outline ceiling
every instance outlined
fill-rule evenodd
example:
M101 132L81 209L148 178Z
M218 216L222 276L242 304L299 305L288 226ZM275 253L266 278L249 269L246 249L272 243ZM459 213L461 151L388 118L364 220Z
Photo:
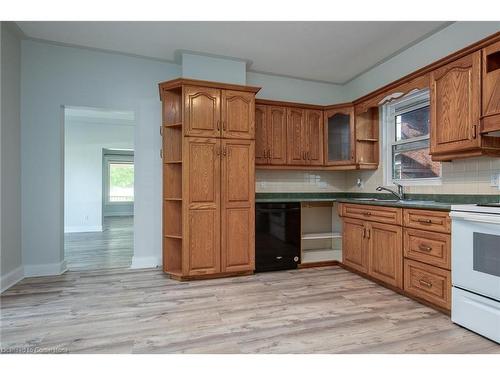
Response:
M249 70L312 80L343 84L388 58L447 26L451 22L380 22L331 21L325 22L17 22L27 37L60 43L136 55L180 63L180 52L185 51L236 58L247 61Z

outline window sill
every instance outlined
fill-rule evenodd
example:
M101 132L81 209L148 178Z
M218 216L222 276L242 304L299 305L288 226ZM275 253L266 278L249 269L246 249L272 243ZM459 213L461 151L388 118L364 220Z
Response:
M397 183L403 186L438 186L442 185L442 179L440 178L430 178L428 179L416 179L396 180L392 180L391 184Z

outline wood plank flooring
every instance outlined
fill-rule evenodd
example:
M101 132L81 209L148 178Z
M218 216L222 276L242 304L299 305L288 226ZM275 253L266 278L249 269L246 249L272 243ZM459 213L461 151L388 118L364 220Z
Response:
M159 270L109 270L69 272L61 276L26 279L1 295L1 345L4 350L19 348L35 348L75 353L500 353L500 345L453 324L447 316L338 267L324 267L281 272L265 273L242 277L186 282L179 282L169 279Z
M91 270L113 268L129 268L132 262L133 250L133 216L126 216L122 217L105 217L103 220L103 232L69 233L65 234L65 259L69 270Z

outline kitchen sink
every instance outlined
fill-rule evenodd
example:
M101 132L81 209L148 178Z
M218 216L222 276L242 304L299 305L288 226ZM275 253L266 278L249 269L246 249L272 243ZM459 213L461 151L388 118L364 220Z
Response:
M435 201L423 200L414 200L406 199L402 200L394 199L374 198L354 198L354 200L358 201L362 201L383 202L389 202L407 204L421 204L432 203Z

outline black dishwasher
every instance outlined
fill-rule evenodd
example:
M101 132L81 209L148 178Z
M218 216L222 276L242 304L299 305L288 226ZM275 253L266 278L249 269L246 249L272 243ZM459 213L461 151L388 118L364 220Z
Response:
M300 203L256 203L255 256L255 272L273 271L278 270L295 269L300 262Z

